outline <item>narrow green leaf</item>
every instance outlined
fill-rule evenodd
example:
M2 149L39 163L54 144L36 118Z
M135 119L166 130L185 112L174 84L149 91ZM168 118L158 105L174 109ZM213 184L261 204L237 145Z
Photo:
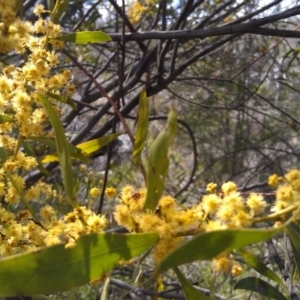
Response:
M134 234L98 233L83 236L79 238L74 248L66 249L62 244L49 247L33 252L13 256L0 260L0 296L7 296L28 295L54 293L60 291L66 290L89 283L99 278L114 267L120 260L128 260L140 254L155 244L158 239L157 233Z
M247 264L252 268L262 275L284 286L286 286L285 285L276 273L275 273L270 269L256 257L256 256L249 252L243 249L239 249L239 254L241 254Z
M0 162L5 162L7 158L11 155L12 155L12 152L8 150L3 147L0 147Z
M78 289L77 287L70 289L67 299L68 300L76 300L76 293Z
M9 171L6 170L5 172L6 176L9 180L14 188L17 192L21 199L21 200L26 208L29 210L32 216L36 223L38 223L40 226L41 224L35 213L32 208L28 203L27 199L24 196L23 191L14 179L12 175Z
M15 2L14 9L17 14L18 11L18 16L20 16L22 20L23 12L23 1L21 0L16 0Z
M108 144L114 140L119 136L125 134L122 132L118 133L116 133L101 137L101 138L91 140L77 145L76 147L82 150L85 154L89 155L99 150L103 147Z
M58 154L61 171L63 181L66 191L68 197L73 207L78 207L78 204L76 200L75 190L74 186L73 177L73 173L71 163L71 158L69 146L69 142L66 140L64 129L59 118L56 113L51 103L41 94L36 93L48 114L55 132L56 142L56 146Z
M286 231L293 244L298 252L300 253L300 229L295 223L291 223L287 226L286 227Z
M248 277L242 279L235 284L234 289L242 289L247 290L258 293L267 297L270 299L283 300L288 300L282 293L278 291L279 290L267 282L261 279L254 277Z
M47 6L49 10L49 11L53 11L55 4L56 1L54 0L47 0Z
M42 164L39 160L38 162L38 166L37 167L41 173L45 176L50 176L51 174Z
M14 156L16 157L19 151L23 144L24 140L24 139L23 137L19 135L17 141L17 143L14 150Z
M294 269L293 275L295 271L296 272L297 272L299 277L300 273L300 254L295 247L292 241L291 243L292 249L294 257L294 261L295 261L296 268L292 268ZM290 276L293 277L295 276Z
M25 140L24 140L23 144L25 151L26 154L30 156L35 156L35 152L32 146Z
M67 8L69 4L69 0L59 0L61 1L56 1L55 7L54 8L53 13L52 13L50 18L53 23L58 24L59 24L60 19L67 9Z
M182 273L177 267L174 267L173 269L177 276L182 286L186 300L208 300L208 299L201 291L197 289L191 284L189 282Z
M8 115L2 114L0 114L0 124L6 123L9 122L14 122L14 118Z
M26 152L26 154L31 155L29 156L33 156L35 157L36 155L34 150L30 144L25 140L23 143L24 148ZM44 168L42 164L38 158L37 163L38 161L38 165L37 167L44 176L48 176L51 174L46 170L48 169Z
M39 142L46 145L55 150L56 150L56 143L54 138L49 137L45 137L41 136L43 137L28 137L27 140L31 140L37 142Z
M141 163L141 155L142 151L144 148L147 136L149 120L149 108L146 90L143 90L140 95L139 100L139 106L138 117L137 128L133 152L133 160L135 165L139 166Z
M297 267L298 274L300 274L300 228L294 223L290 223L286 228L287 233L291 241L292 248L296 265Z
M48 96L57 100L70 106L75 110L77 110L77 107L74 101L69 97L48 92L47 95Z
M77 32L69 34L66 34L59 37L56 39L62 40L66 42L70 42L78 44L98 43L107 42L111 41L111 38L106 33L99 31L84 31L80 32Z
M165 271L170 268L183 264L193 262L197 260L209 260L225 251L231 251L248 245L266 240L275 236L279 232L283 230L283 227L273 229L235 229L219 230L200 234L194 237L190 240L184 243L175 249L160 262L155 271L156 274Z
M173 106L171 106L166 125L156 138L151 145L149 149L147 165L147 191L145 203L144 210L149 210L154 211L161 196L162 196L168 171L169 163L168 154L168 150L175 137L177 133L177 112Z
M77 159L81 161L86 162L88 161L88 155L81 150L80 147L78 147L74 145L67 141L69 149L71 156L73 159Z
M83 153L80 148L72 144L67 141L71 157L83 161L87 161L87 156L83 154ZM54 138L46 137L29 137L26 139L34 141L39 142L46 145L55 150L57 149L56 144L56 142ZM59 161L58 157L55 153L51 155L47 155L40 161L43 163L58 161Z

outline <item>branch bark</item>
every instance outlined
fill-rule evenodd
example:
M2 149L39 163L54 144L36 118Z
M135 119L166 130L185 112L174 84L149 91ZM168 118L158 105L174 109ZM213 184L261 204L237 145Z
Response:
M233 25L226 25L219 27L207 29L199 30L190 30L192 29L184 30L158 31L135 32L129 33L125 33L124 40L127 41L139 41L153 39L159 40L180 39L188 39L201 38L226 35L252 33L250 34L264 35L296 38L300 38L300 32L296 32L291 30L280 30L260 27L268 24L284 19L295 16L300 14L300 6L297 7L275 15L250 21L246 23ZM112 41L121 41L122 35L121 33L110 33L110 37L112 38Z

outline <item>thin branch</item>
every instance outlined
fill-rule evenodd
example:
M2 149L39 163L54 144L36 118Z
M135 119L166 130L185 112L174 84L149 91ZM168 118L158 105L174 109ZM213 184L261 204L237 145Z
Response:
M265 55L278 46L284 39L284 37L282 37L276 44L270 47L260 55L260 56L255 59L251 61L241 70L230 79L232 81L241 74L248 68L258 61ZM264 29L262 30L266 33L272 31L278 31L274 29ZM299 29L300 25L298 25L298 26L294 28L295 29L291 31L298 34L300 33L295 30ZM267 33L266 35L268 35ZM271 35L270 33L269 35ZM282 34L281 36L283 36Z
M158 292L141 288L137 288L126 283L120 280L111 277L110 282L111 284L124 290L126 290L132 292L137 295L140 293L144 295L146 295L154 297L158 297L164 299L185 299L184 295L179 293L175 293L171 291ZM205 289L197 286L193 286L197 289L203 292L207 295L211 294L209 289ZM225 299L225 297L219 294L214 294L215 299Z
M158 293L155 291L145 289L141 288L137 288L126 283L120 280L114 278L110 278L110 284L122 289L122 290L126 290L131 292L138 296L139 295L143 294L144 295L148 295L152 297L158 297L166 299L185 299L185 298L182 293L182 295L175 293L164 292Z
M178 27L179 29L181 25L188 17L191 11L191 8L193 4L193 0L188 0L181 14L175 24L171 27L172 31L178 30ZM163 67L166 55L169 50L171 44L171 40L169 40L162 49L162 43L161 46L162 50L159 57L158 70L158 75L159 73L162 77L163 70Z
M260 27L252 28L245 28L245 26L239 25L234 25L232 26L220 27L211 29L197 30L184 30L162 31L154 31L130 33L126 33L124 37L125 41L135 41L153 39L159 40L180 39L188 39L203 38L215 36L219 36L235 34L254 34L258 35L279 37L292 38L300 38L300 31L287 30L273 29ZM111 41L120 41L122 36L121 33L110 33Z
M233 4L234 4L235 0L230 0L232 1L224 1L226 2L219 6L218 5L216 9L207 16L198 24L196 26L194 29L194 30L198 30L202 29L208 25L214 22L212 19L221 12L224 11L226 11L227 7ZM232 9L235 10L235 8Z
M241 17L238 19L234 21L230 22L231 23L227 25L231 25L243 22L244 21L248 20L253 17L267 10L268 10L274 6L281 3L284 0L275 0L275 1L268 4L264 6L260 9L256 10L253 11L255 12L250 13L243 17Z
M63 53L67 56L84 72L93 82L99 90L103 96L107 99L109 103L114 109L124 128L130 139L132 144L134 144L134 139L133 135L121 114L116 104L111 97L107 94L105 90L95 78L79 63L75 57L66 51L63 51Z
M82 23L84 23L86 19L91 13L102 1L103 0L99 0L99 1L93 4L86 12L80 20L76 23L72 29L74 31L75 31L80 27Z
M260 182L262 183L258 183L246 186L244 185L243 187L239 188L238 189L239 192L245 192L253 190L257 190L259 188L265 188L269 186L267 182Z
M210 81L208 80L222 82L234 85L241 88L258 97L262 100L269 104L272 107L288 118L296 124L300 126L300 122L295 118L291 115L286 112L278 106L274 105L272 100L268 100L267 98L260 94L241 84L226 79L222 79L210 77L189 77L187 76L183 78L177 78L173 81L184 81L194 79L199 81L203 80ZM238 107L239 106L232 107L218 106L214 106L197 103L199 106L212 109L237 109ZM191 101L188 102L192 103Z
M122 19L125 24L132 33L135 33L136 31L135 29L127 17L126 14L124 14L122 9L120 7L115 0L110 0L111 5L112 5ZM138 44L143 53L147 52L147 48L142 42L138 42ZM123 36L123 33L120 33L121 37ZM122 39L123 38L119 39L122 40ZM126 41L126 40L127 39L123 40Z
M196 30L184 30L162 31L154 31L142 32L126 33L124 37L125 41L138 41L150 39L166 40L167 39L187 39L202 38L214 36L230 35L235 34L242 34L249 33L261 35L268 35L284 37L300 38L300 32L296 32L291 30L280 30L265 28L261 28L261 26L280 20L295 16L300 14L300 6L297 7L275 15L250 21L246 23L242 24L232 25L226 25L219 27L210 29ZM122 33L111 33L110 36L112 39L112 41L120 41L122 37Z

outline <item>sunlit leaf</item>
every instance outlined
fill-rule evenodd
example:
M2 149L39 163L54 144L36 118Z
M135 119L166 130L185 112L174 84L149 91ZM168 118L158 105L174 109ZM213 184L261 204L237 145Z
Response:
M99 150L103 147L108 144L114 140L119 136L125 133L121 132L120 133L116 133L101 137L101 138L90 140L88 141L77 145L76 147L82 150L85 154L89 155Z
M256 256L249 252L242 249L240 249L239 252L239 254L241 254L247 264L252 268L262 275L284 286L284 284L277 274L275 273L270 269L256 257Z
M208 299L201 291L197 289L191 284L189 282L182 273L177 267L174 267L173 269L177 276L182 286L186 300L208 300Z
M56 39L62 40L66 42L70 42L78 44L98 43L107 42L111 41L111 38L106 33L99 31L84 31L80 32L77 32L69 34L66 34L59 37Z
M279 290L267 282L261 279L254 277L248 277L242 279L235 284L234 289L242 289L247 290L258 293L265 296L269 299L284 300L288 300Z
M92 154L111 142L124 133L114 133L116 134L111 134L100 138L91 140L77 145L76 146L69 143L68 144L70 149L70 153L72 158L76 158L82 161L86 161L88 155ZM48 138L32 138L33 140L40 141L46 144L55 149L56 149L55 139L49 140L45 140ZM41 161L44 163L59 161L57 155L53 154L54 155L46 155Z
M177 133L177 113L174 107L172 105L171 107L166 125L156 138L151 145L149 149L147 165L147 191L145 203L144 210L149 210L154 211L156 208L159 200L163 193L167 174L169 165L168 150Z
M67 144L69 148L70 154L72 158L75 158L81 161L87 161L87 156L83 154L83 153L80 148L72 144L67 141ZM43 137L29 137L26 139L30 140L44 144L55 150L56 150L56 142L54 138L46 137L41 136ZM46 155L40 162L45 163L59 161L57 154L50 154L52 155Z
M46 164L44 163L59 162L58 156L56 155L47 155L43 157L40 161L40 162Z
M7 296L28 295L54 293L59 291L68 290L74 287L83 285L100 278L117 264L119 260L128 260L140 254L156 243L159 236L155 233L136 234L96 233L80 237L74 248L66 249L62 244L49 247L33 252L13 256L0 260L0 296Z
M8 115L2 114L0 114L0 124L6 123L9 122L14 122L14 118Z
M175 249L162 260L157 267L155 273L157 274L175 266L200 260L209 260L225 251L231 251L248 245L266 240L275 236L280 231L284 228L277 228L275 229L235 229L219 230L200 234L187 241Z
M149 108L146 90L143 90L140 95L139 100L139 105L138 118L137 127L134 146L133 153L133 160L135 164L135 165L139 166L141 163L141 155L142 151L144 148L147 136L149 120L148 112Z
M73 178L73 173L71 163L71 157L70 153L69 144L65 136L65 132L60 120L53 107L51 103L41 94L37 93L37 95L39 98L48 114L54 130L56 139L56 146L58 154L60 167L63 181L67 195L73 207L77 207L78 205L76 198L74 185Z

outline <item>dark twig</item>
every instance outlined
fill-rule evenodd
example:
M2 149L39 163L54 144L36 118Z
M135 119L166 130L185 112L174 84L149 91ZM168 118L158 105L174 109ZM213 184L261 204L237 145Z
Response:
M102 0L98 0L100 1L94 3L86 12L82 18L76 23L72 29L74 31L76 31L91 13L97 6L98 5L102 2Z
M63 49L63 53L67 56L84 72L93 82L102 94L107 99L110 104L114 109L118 117L122 123L122 124L132 143L133 145L134 143L134 138L130 130L118 108L116 104L112 99L106 92L105 90L95 78L81 65L73 55L64 50Z
M139 41L151 39L161 40L178 39L185 40L199 38L203 38L215 36L219 36L235 34L247 34L247 33L259 35L280 37L293 38L300 38L300 31L274 29L258 27L254 28L248 28L248 26L242 26L247 24L243 24L241 25L237 25L220 27L211 29L197 30L191 30L157 31L141 32L131 33L126 33L124 37L125 41ZM111 33L110 36L113 41L117 41L121 40L121 33Z
M135 33L136 31L135 29L127 17L126 14L123 13L124 8L123 6L123 9L121 8L120 7L115 0L109 0L111 4L117 12L122 19L125 25L127 26L131 33ZM144 53L147 51L147 47L140 41L137 42L140 48ZM123 33L124 32L120 33L121 37L120 40L122 39Z
M161 40L170 39L187 39L202 38L214 36L230 35L235 34L242 34L249 33L261 35L267 35L285 37L289 37L300 38L300 32L296 32L292 30L280 30L265 28L260 28L263 26L279 20L280 20L295 16L300 14L300 8L298 5L297 7L275 15L250 21L246 23L234 25L226 25L210 29L196 30L185 30L163 31L138 32L130 33L126 33L124 37L125 41L138 41L150 39L163 39ZM112 41L119 41L122 37L122 33L111 33L110 36L112 39Z
M155 291L145 289L141 288L137 288L126 283L120 280L113 278L110 279L110 284L122 289L133 293L137 295L140 294L147 295L153 297L158 297L166 299L185 299L184 295L182 294L165 292L158 293Z
M171 291L158 292L141 288L137 288L130 285L120 280L111 277L110 282L111 284L117 287L131 292L138 296L138 294L143 295L147 295L153 297L157 297L165 299L185 299L185 298L182 292L180 291L176 293L170 290ZM195 286L196 290L197 288L201 291L208 295L210 292L210 290ZM225 299L225 297L219 294L214 294L215 299ZM178 289L181 289L180 285Z

